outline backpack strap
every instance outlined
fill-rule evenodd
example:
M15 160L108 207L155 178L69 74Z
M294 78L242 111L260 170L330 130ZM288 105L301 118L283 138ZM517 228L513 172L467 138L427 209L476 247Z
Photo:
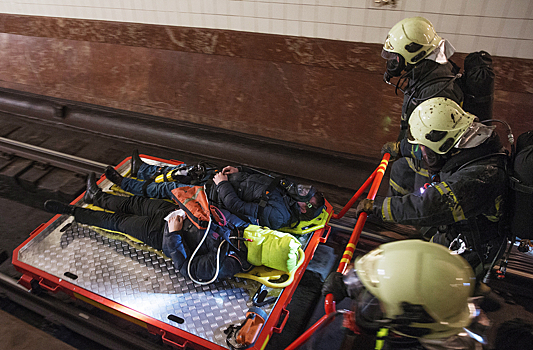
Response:
M533 194L533 186L531 185L526 185L516 178L512 176L509 177L510 181L510 188L516 191L521 192L527 194Z
M280 182L282 178L280 177L275 177L270 183L264 192L262 193L259 204L258 211L257 219L259 220L263 213L264 209L266 206L269 199L271 193L277 186Z

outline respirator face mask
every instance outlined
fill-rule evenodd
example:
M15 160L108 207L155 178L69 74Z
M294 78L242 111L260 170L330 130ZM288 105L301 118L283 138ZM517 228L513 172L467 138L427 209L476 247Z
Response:
M289 193L290 197L299 202L309 202L311 199L316 193L316 189L311 185L304 185L300 184L294 185L296 184L291 184L287 189Z
M384 75L384 81L388 83L394 77L400 77L403 71L405 70L406 66L404 58L400 55L396 53L382 50L381 56L387 60L386 71Z

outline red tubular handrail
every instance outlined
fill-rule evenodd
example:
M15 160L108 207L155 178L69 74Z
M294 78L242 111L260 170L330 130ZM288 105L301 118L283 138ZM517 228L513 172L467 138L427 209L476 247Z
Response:
M371 183L374 179L377 172L377 168L353 196L350 200L338 214L333 213L332 218L334 219L338 219L342 218L349 209L350 209L360 196L367 188Z
M390 153L385 153L380 164L377 168L338 215L334 215L331 217L337 219L343 216L348 209L352 206L360 195L368 186L372 181L372 185L368 194L367 199L374 200L386 170L390 157ZM328 316L336 311L335 305L335 301L332 294L328 294L325 298L325 315L321 318L284 350L292 350L298 348L306 342L317 329L330 323L334 318ZM353 257L353 253L357 244L368 215L367 213L363 212L359 216L351 236L342 257L336 272L344 273Z

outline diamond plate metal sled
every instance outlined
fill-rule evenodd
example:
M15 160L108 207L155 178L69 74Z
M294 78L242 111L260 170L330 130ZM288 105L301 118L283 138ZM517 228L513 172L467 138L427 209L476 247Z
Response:
M58 215L32 233L30 238L14 251L13 264L24 275L19 282L30 289L31 280L37 281L42 288L54 292L60 290L72 296L89 302L145 327L152 333L161 335L165 342L179 348L189 347L199 349L227 349L225 330L231 325L244 321L247 310L254 305L253 296L259 290L269 290L275 301L261 307L268 316L260 335L252 348L263 349L273 332L281 332L288 318L287 306L318 244L327 240L323 236L327 230L327 226L299 237L305 249L305 261L295 274L294 282L287 287L276 291L266 288L256 281L239 278L220 280L208 285L197 285L189 278L174 270L172 261L150 247L126 240L122 235L113 235L106 231L75 222L72 216ZM163 160L143 155L143 161L154 164L177 164L177 162ZM116 167L123 175L128 173L130 157ZM112 184L106 178L98 183L104 191L109 191ZM84 205L81 195L74 203L79 206ZM328 203L328 213L333 212Z

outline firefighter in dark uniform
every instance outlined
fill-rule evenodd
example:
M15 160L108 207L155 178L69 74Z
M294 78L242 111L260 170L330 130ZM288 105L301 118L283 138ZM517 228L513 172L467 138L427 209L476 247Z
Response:
M463 257L472 265L479 280L496 257L505 238L500 229L500 222L503 214L507 189L507 176L505 166L506 156L494 127L478 123L475 116L463 111L460 106L450 99L442 98L433 98L422 103L415 109L409 121L408 138L402 144L416 145L420 148L424 162L433 176L433 181L409 194L386 197L382 203L365 199L358 204L357 212L371 213L383 221L418 226L428 226L436 228L436 234L431 238L434 242L442 244ZM395 156L402 157L402 153Z
M387 151L396 152L399 146L399 142L405 137L409 119L413 110L425 100L435 97L446 97L460 104L463 100L463 93L457 81L459 68L449 61L455 50L449 42L438 35L430 21L422 17L405 18L390 29L381 54L387 61L387 68L384 77L384 81L392 85L404 93L401 118L401 130L397 142L385 144ZM403 158L393 164L391 170L390 183L392 195L405 194L413 192L428 180L428 173L415 158ZM397 84L389 83L393 77L399 77ZM420 150L413 146L410 152L419 154Z

